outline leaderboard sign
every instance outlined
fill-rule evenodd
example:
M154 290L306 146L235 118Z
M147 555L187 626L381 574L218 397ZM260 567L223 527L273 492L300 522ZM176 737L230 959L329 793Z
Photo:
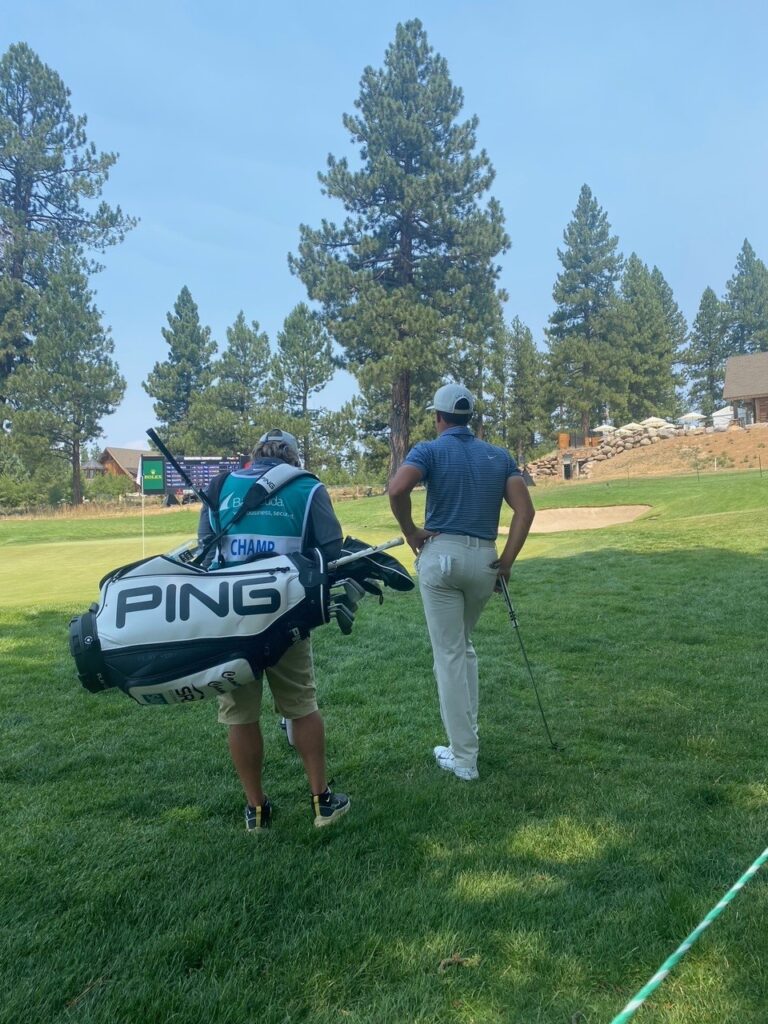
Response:
M178 460L181 466L188 475L197 490L204 490L216 475L224 471L233 471L241 467L241 460L237 458L225 459L218 457L185 457ZM165 482L164 489L168 491L184 490L188 485L175 468L168 463L165 463Z

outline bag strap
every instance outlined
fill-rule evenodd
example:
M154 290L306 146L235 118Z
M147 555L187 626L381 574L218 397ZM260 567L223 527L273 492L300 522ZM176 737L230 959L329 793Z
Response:
M206 492L209 499L213 516L215 520L214 524L214 532L220 534L222 529L220 518L220 504L221 494L224 484L231 474L231 471L225 471L214 478L211 482Z
M195 558L191 564L201 564L210 549L220 541L234 525L250 512L254 511L283 486L302 476L316 477L308 471L285 463L272 467L252 483L240 507L225 528L221 527L219 506L221 493L224 483L230 474L222 474L221 482L217 479L210 484L215 493L209 493L214 510L218 532L206 542L201 552Z

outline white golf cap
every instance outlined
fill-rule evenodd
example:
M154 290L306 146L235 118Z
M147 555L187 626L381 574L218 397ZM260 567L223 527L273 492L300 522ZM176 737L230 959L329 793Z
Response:
M432 404L427 407L428 410L460 415L470 414L474 413L474 398L468 389L459 384L450 383L442 386L435 393Z
M268 431L259 438L259 444L263 444L269 442L283 443L294 449L298 454L299 448L298 443L294 435L286 431L276 428Z

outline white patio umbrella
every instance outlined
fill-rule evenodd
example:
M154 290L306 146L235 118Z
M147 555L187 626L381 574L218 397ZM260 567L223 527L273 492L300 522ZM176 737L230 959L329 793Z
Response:
M706 418L703 414L695 412L689 412L679 417L680 422L694 422L702 420Z
M617 429L612 425L607 423L603 423L593 428L593 432L609 433L613 432Z
M667 420L654 416L650 416L642 421L642 427L659 428L672 425Z
M637 432L643 430L643 425L633 422L629 422L631 423L626 424L619 428L619 433L632 433Z

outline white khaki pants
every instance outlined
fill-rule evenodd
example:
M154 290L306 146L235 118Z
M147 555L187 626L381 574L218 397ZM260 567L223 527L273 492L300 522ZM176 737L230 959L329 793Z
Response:
M473 769L477 767L478 744L477 720L478 708L478 662L471 635L483 609L494 590L498 572L489 565L496 559L495 542L462 535L443 534L427 541L418 558L418 577L432 648L441 715L451 749L459 766Z

